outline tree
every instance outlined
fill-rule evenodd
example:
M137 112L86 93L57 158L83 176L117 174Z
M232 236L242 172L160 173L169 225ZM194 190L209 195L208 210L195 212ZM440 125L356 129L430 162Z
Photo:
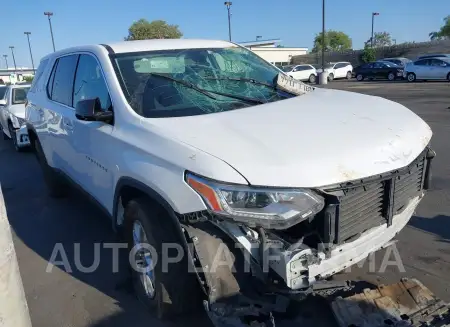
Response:
M439 31L436 31L429 33L429 36L431 40L437 40L450 38L450 15L444 18L444 24L440 29Z
M343 32L339 31L330 30L325 32L325 51L338 51L350 49L352 48L352 40L348 35ZM322 49L322 45L323 33L321 32L315 36L314 42L314 46L311 52L320 52Z
M361 56L361 60L366 63L371 62L376 60L376 54L374 48L371 47L369 43L368 45L366 42L366 44L363 51Z
M178 25L170 25L166 22L162 20L157 20L150 22L145 19L140 19L131 25L128 31L128 36L124 38L127 41L135 40L156 39L178 39L183 36L182 32L179 30Z
M376 47L381 47L388 46L392 45L392 39L390 33L386 32L376 32L375 34L374 32L373 42L373 46Z
M34 77L35 76L25 76L24 75L23 80L27 82L32 82Z

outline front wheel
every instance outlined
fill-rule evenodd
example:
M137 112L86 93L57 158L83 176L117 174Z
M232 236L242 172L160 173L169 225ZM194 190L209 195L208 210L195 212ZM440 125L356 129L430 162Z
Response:
M333 73L330 73L328 76L328 81L331 81L329 82L333 81L334 77Z
M188 312L200 302L198 294L200 289L196 276L188 271L188 254L183 247L175 226L171 221L171 218L164 208L154 203L149 199L144 197L129 201L125 208L125 235L130 252L130 261L133 284L138 299L149 309L155 311L158 318L163 319L179 314ZM178 248L178 254L182 251L182 259L176 263L168 261L163 256L175 247ZM167 251L162 250L167 246ZM176 256L171 254L171 258Z
M0 132L1 132L3 136L3 140L7 140L9 139L5 132L4 131L2 126L0 122Z
M352 74L349 70L346 75L346 79L349 80L352 78Z
M416 75L413 73L409 73L408 72L407 77L408 82L414 82L416 79Z
M448 73L447 77L447 81L449 81L450 83L450 73Z
M356 77L357 81L363 81L364 80L364 76L361 74L357 74Z
M314 84L316 81L316 76L313 74L311 74L309 78L309 82L312 84Z
M387 77L388 80L390 81L394 81L395 79L395 74L391 72L390 72Z

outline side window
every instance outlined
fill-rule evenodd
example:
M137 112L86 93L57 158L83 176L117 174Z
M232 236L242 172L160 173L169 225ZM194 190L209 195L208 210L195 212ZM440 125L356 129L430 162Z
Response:
M52 97L53 84L56 70L58 64L58 60L56 60L52 69L49 79L47 83L47 94L49 98L53 98Z
M422 66L426 66L428 62L428 59L421 59L423 60L419 60L414 63L414 65Z
M438 59L430 59L431 63L432 66L443 67L447 66L445 65L447 64L443 61Z
M307 69L305 66L297 66L295 69L295 71L303 71Z
M346 65L342 63L337 63L339 64L336 64L334 68L337 69L342 68Z
M59 58L55 71L52 85L53 85L51 92L51 100L64 104L68 106L73 106L72 99L73 87L73 83L75 71L78 59L78 55L70 55Z
M93 56L84 54L80 56L75 78L73 99L74 107L80 100L100 98L99 99L103 110L109 110L111 106L111 102L108 90L102 72L101 68L97 60Z
M39 88L38 86L45 69L47 66L49 60L48 59L44 59L46 60L41 61L36 72L32 82L31 85L29 92L33 93Z

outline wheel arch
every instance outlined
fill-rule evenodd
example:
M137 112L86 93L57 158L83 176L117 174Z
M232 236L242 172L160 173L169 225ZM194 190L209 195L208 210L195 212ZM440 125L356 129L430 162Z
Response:
M113 224L114 231L122 226L123 222L118 216L119 204L124 208L129 201L138 197L143 196L147 197L164 208L175 223L180 227L179 221L175 212L171 205L164 199L165 198L152 188L142 182L130 177L121 177L118 181L115 188L113 203L113 210L112 214Z

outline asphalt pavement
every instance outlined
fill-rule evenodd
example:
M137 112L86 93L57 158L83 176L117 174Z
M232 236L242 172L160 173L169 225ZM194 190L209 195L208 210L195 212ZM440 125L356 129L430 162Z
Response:
M162 323L144 310L131 291L127 278L126 268L122 264L118 273L112 273L112 250L103 248L103 244L117 241L110 228L110 222L99 209L87 201L85 197L75 191L66 199L48 198L39 167L32 153L15 153L11 142L0 140L0 182L4 195L9 219L14 232L14 239L24 286L34 327L88 327L151 326L155 327L182 326L210 326L204 314L193 315L180 322ZM335 279L349 279L366 281L373 284L396 282L403 276L418 278L442 299L450 302L450 83L403 83L335 81L325 87L381 96L405 105L427 121L433 131L432 147L438 153L433 163L433 185L407 227L400 233L396 244L405 272L401 272L392 247L375 254L375 260L360 267L354 266L348 272L337 275ZM57 243L62 243L73 272L65 272L59 265L48 272L48 262ZM77 257L86 268L93 263L96 246L101 253L99 267L93 273L83 273L74 268ZM76 249L73 243L80 243L80 248Z

